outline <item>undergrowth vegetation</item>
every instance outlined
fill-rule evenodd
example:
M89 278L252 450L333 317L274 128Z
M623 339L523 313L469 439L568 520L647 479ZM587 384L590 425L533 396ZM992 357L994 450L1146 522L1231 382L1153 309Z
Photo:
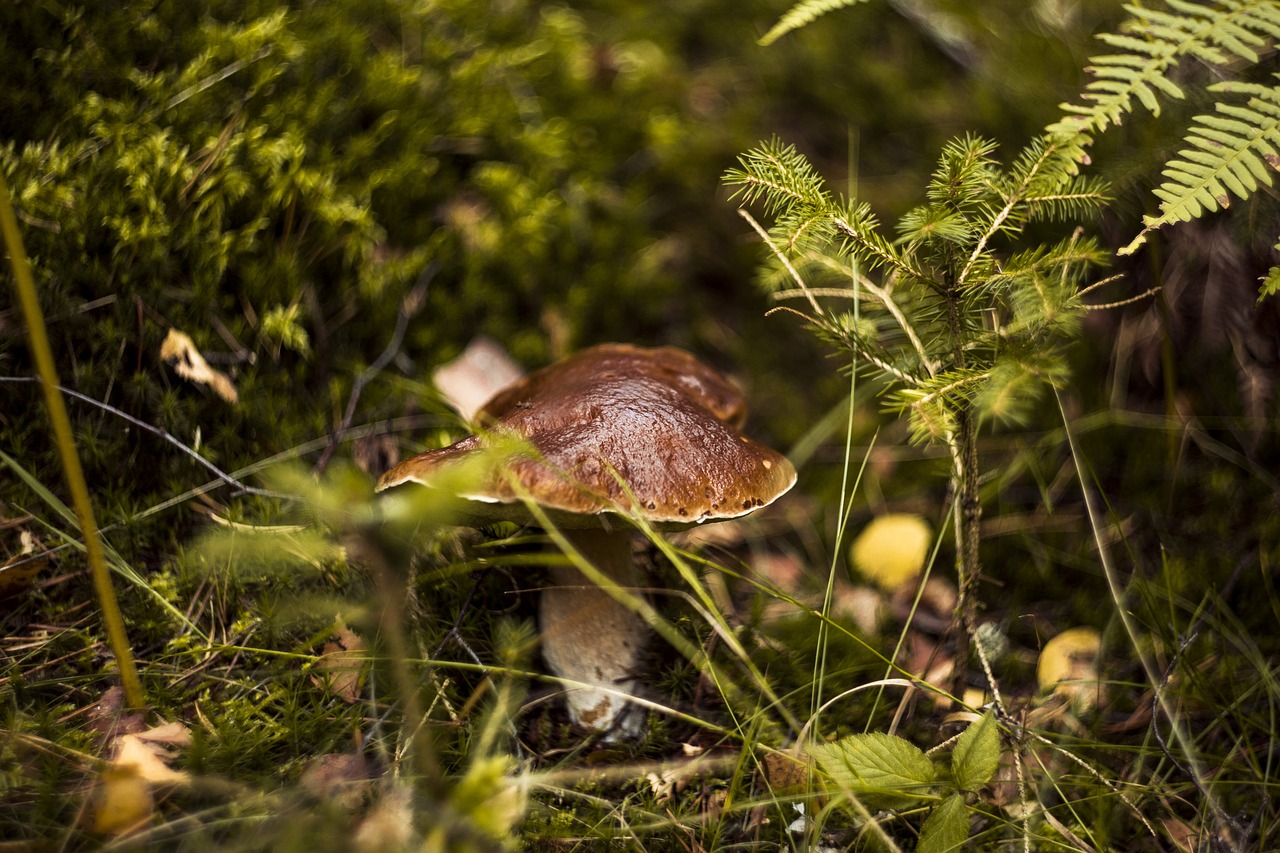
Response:
M1275 793L1280 534L1276 171L1280 141L1274 62L1280 6L1267 2L856 2L640 4L629 2L51 3L0 9L0 115L0 161L44 322L32 321L7 274L0 302L0 850L896 850L1265 851L1280 846ZM575 728L539 655L538 588L561 560L592 571L554 524L468 526L442 489L375 495L375 478L407 454L452 443L474 427L431 382L431 371L486 335L530 368L607 339L682 346L735 374L748 393L751 433L786 451L801 477L788 496L750 518L664 534L633 518L643 590L612 589L653 630L637 674L645 722L637 738ZM96 560L63 459L80 459L123 624L124 646L109 636L113 606L89 582ZM71 430L61 443L28 346L46 327ZM128 693L127 658L135 658L141 699Z

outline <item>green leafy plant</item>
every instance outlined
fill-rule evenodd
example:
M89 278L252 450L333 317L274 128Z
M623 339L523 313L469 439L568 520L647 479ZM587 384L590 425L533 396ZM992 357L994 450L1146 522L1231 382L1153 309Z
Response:
M1194 96L1211 95L1214 111L1194 116L1183 144L1164 166L1160 185L1154 189L1159 213L1143 216L1143 228L1118 252L1129 255L1143 245L1151 233L1166 225L1192 221L1230 206L1232 197L1245 201L1261 188L1273 186L1272 172L1280 168L1280 77L1273 74L1258 81L1249 80L1250 71L1263 66L1280 38L1280 4L1272 0L1167 0L1152 6L1124 4L1128 16L1115 30L1096 37L1115 52L1090 56L1087 70L1094 78L1083 91L1080 103L1061 103L1064 115L1045 130L1055 146L1077 163L1089 163L1087 150L1102 133L1118 125L1140 105L1156 118L1162 114L1162 101L1185 101ZM829 12L856 4L862 0L804 0L785 13L760 42L767 44ZM1263 297L1280 291L1280 267L1273 267L1262 286ZM1212 68L1217 82L1209 82L1185 69L1187 59Z
M994 159L995 144L969 135L945 146L925 193L926 201L903 216L893 237L884 234L869 205L832 193L801 153L775 140L747 153L725 178L746 204L761 202L774 223L766 238L775 253L766 281L779 298L804 299L808 309L794 309L822 338L849 352L855 370L872 373L885 388L889 409L906 416L915 441L944 443L951 454L962 614L979 573L978 542L981 508L978 490L977 430L983 422L1021 423L1045 389L1062 383L1067 373L1061 346L1074 334L1085 306L1081 284L1091 268L1105 263L1107 255L1094 240L1077 232L1054 243L1023 242L1032 222L1091 216L1107 198L1100 183L1075 175L1071 155L1049 138L1034 141L1006 168ZM843 300L852 310L829 309L830 300Z
M1145 242L1150 233L1168 224L1191 221L1229 206L1232 196L1246 200L1262 186L1272 186L1271 171L1280 167L1280 83L1245 81L1248 69L1262 62L1280 38L1280 4L1270 0L1212 0L1208 2L1166 0L1164 9L1125 5L1129 15L1116 32L1099 34L1098 38L1117 52L1090 57L1089 71L1094 77L1083 93L1084 104L1062 104L1066 115L1047 129L1064 144L1085 147L1110 127L1118 124L1140 104L1157 118L1161 113L1161 99L1186 100L1189 88L1201 88L1214 97L1214 113L1196 115L1184 145L1164 167L1162 184L1155 189L1160 213L1143 217L1143 228L1119 253L1130 254ZM1177 77L1183 60L1193 59L1232 79L1208 85ZM1272 269L1263 287L1264 296L1280 289L1280 266Z
M852 735L831 743L808 748L831 788L867 810L880 809L904 810L925 805L930 810L921 827L917 850L932 853L960 849L969 835L970 809L966 798L990 782L998 766L1000 754L999 730L993 714L987 711L955 738L947 768L941 769L930 756L906 739L883 733Z

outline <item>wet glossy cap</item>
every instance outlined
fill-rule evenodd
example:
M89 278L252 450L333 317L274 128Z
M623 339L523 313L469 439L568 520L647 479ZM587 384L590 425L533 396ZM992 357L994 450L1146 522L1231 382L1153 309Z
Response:
M556 523L571 526L596 526L602 513L638 514L657 526L670 528L743 516L774 501L795 483L795 470L785 457L738 432L746 413L742 394L723 376L685 351L667 347L651 349L610 343L585 350L527 376L495 395L476 416L488 431L445 448L420 454L387 471L378 482L379 491L410 481L431 486L440 472L509 436L526 447L486 470L462 496L479 505L469 511L483 518L530 521L518 494L522 490L553 513Z

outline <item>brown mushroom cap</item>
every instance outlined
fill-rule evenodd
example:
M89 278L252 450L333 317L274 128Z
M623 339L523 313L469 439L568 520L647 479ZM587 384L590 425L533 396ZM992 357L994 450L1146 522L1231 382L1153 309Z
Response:
M668 528L739 517L774 501L795 483L795 470L784 456L740 434L736 428L746 415L742 396L727 379L685 351L668 347L652 349L608 343L585 350L527 376L497 394L478 412L478 421L489 426L488 434L469 437L451 446L413 456L385 473L377 484L378 491L410 481L430 486L444 467L455 465L492 445L504 435L518 438L527 448L487 470L463 496L479 504L472 513L483 518L528 521L519 491L553 512L553 520L566 526L598 526L600 513L637 514L654 524Z

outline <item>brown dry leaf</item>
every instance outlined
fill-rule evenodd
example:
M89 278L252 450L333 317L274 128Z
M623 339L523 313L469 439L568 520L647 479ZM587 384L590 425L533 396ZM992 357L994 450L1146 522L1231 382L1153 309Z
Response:
M227 403L235 405L238 401L238 393L231 380L226 374L211 367L200 353L191 338L183 332L171 328L160 348L160 358L171 365L177 374L183 378L201 385L206 385Z
M950 708L951 700L946 697L955 668L955 658L933 639L919 631L912 630L908 632L906 641L908 658L905 668L922 680L937 688L939 692L931 692L928 697L938 709Z
M890 609L895 619L904 623L911 618L911 628L940 636L949 629L958 600L957 587L948 579L934 575L926 579L922 590L914 583L906 583L890 596ZM912 608L916 601L917 592L919 592L919 601L913 613Z
M363 803L373 786L369 764L362 753L320 755L309 763L299 779L300 785L317 798L330 802L343 809L355 809Z
M713 825L718 822L723 814L728 797L728 792L723 789L715 789L706 793L703 806L703 813L707 820L707 823Z
M1165 831L1176 846L1178 850L1192 853L1200 849L1200 833L1181 819L1169 817L1162 821Z
M313 677L313 683L326 688L334 695L346 702L354 704L360 699L363 668L367 662L364 652L365 646L361 638L339 621L332 641L325 644L317 664L319 675Z
M805 567L793 554L777 552L766 552L754 558L751 566L759 576L783 591L794 595L802 593L808 573ZM708 530L723 527L730 527L733 523L729 523L703 526Z
M114 756L100 774L92 796L93 827L96 832L109 835L123 835L142 827L149 821L154 811L155 802L154 787L160 785L183 785L190 781L189 774L171 769L167 764L174 756L164 745L186 746L190 744L190 734L186 727L176 723L169 723L146 731L122 735L115 739Z
M773 795L781 795L808 792L809 788L811 758L806 755L798 757L785 752L772 752L766 754L763 759L764 774Z
M19 530L20 551L0 564L0 598L16 594L29 588L37 575L49 565L48 553L33 534L25 530Z
M985 788L988 797L993 805L1003 808L1013 803L1019 802L1020 794L1017 771L1014 755L1011 751L1002 750L1000 756L996 772Z
M98 733L103 744L111 744L122 735L139 733L147 729L146 717L144 713L137 711L126 712L124 708L124 692L121 686L117 685L106 690L98 701L88 712L88 729Z
M523 370L495 340L482 336L473 339L458 357L436 369L432 379L446 402L466 420L472 420L477 411L500 390L523 376Z

